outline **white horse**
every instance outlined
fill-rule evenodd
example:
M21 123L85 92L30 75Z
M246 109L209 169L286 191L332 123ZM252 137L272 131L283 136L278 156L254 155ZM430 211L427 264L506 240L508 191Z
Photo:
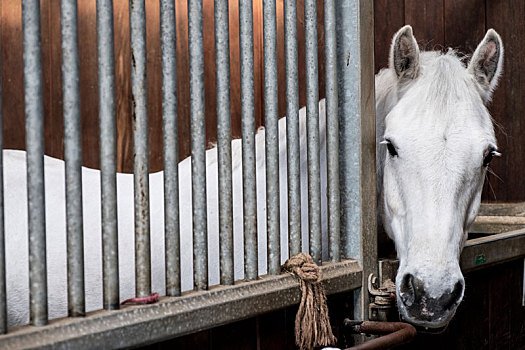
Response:
M400 263L396 281L398 305L402 318L416 325L431 328L440 328L447 325L463 297L465 284L459 265L459 258L471 224L478 212L483 184L488 165L493 156L498 156L493 124L486 106L502 72L503 48L500 36L491 28L474 52L467 67L452 49L444 54L437 52L420 52L410 26L405 26L394 35L391 48L389 68L381 70L376 77L376 87L378 186L385 230L394 241Z
M7 292L8 326L27 324L29 319L28 249L27 224L26 154L22 151L4 150L4 161ZM45 175L46 231L47 253L48 302L49 318L67 317L67 287L64 161L46 156L44 160ZM86 310L102 309L101 205L100 200L100 171L83 167L83 192L85 280ZM135 284L134 273L134 233L133 174L117 174L120 300L134 297ZM151 246L152 290L164 296L165 286L163 172L150 174ZM179 162L180 220L182 290L191 290L193 286L192 230L191 183L191 157ZM206 151L207 190L209 285L219 284L218 198L217 148ZM234 274L236 280L244 278L241 141L232 140L232 156L234 235ZM260 274L266 274L265 157L264 151L265 133L262 128L256 135L256 151L258 219L258 264ZM288 258L286 158L286 117L279 120L280 165L281 245L282 263ZM306 138L306 109L299 110L300 125L302 234L303 250L308 251L308 242ZM319 105L321 154L321 186L326 189L325 104L322 100ZM323 258L327 258L327 245L326 196L322 196Z

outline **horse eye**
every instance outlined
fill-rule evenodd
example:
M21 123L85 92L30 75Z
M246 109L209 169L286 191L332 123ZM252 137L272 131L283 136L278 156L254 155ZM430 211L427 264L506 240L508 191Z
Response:
M500 156L501 154L491 147L485 157L483 161L483 166L486 167L489 165L492 160L494 156Z
M389 140L385 140L386 142L387 147L388 151L392 157L397 157L398 155L397 151L395 147Z

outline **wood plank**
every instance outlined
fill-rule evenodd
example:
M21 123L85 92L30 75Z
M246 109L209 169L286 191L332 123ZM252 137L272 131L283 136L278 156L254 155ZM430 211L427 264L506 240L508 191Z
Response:
M405 0L405 23L412 25L415 36L421 49L426 50L439 50L444 45L444 39L443 0Z
M84 165L93 168L99 168L99 159L100 149L99 145L98 90L98 76L97 41L93 39L97 37L96 28L96 2L90 1L80 1L78 4L78 26L79 48L79 70L81 105L82 127L82 156Z
M485 32L485 0L444 0L444 39L445 45L457 49L463 53L472 54L476 48L479 42L483 39Z
M61 46L60 9L60 3L51 1L43 1L40 8L41 18L41 38L42 60L43 92L45 153L51 156L59 158L63 158L64 147L63 146L63 138L64 132L63 128L62 99Z
M525 57L525 44L519 33L525 32L525 3L521 1L511 3L503 0L486 1L487 28L493 28L501 35L505 49L504 62L504 71L498 87L494 94L492 103L489 107L491 114L497 124L496 133L499 148L503 156L491 163L491 169L497 176L489 174L488 179L493 189L486 189L483 199L487 201L514 202L525 200L525 183L522 178L523 170L522 166L525 162L525 144L522 139L525 134L525 123L522 117L523 101L525 101L525 67L522 63L522 57Z
M222 326L210 330L210 347L215 350L243 349L248 350L252 349L254 350L258 349L257 344L257 318L254 317L249 319Z
M374 21L375 45L374 49L375 63L375 74L382 68L388 67L388 63L391 43L393 36L405 23L404 14L404 0L374 0Z
M283 309L258 316L258 349L285 350L288 348L285 340L287 336L286 321L286 309Z
M2 97L3 127L3 147L7 149L25 149L25 130L24 107L23 49L22 18L21 3L17 1L2 1L1 8L1 43Z

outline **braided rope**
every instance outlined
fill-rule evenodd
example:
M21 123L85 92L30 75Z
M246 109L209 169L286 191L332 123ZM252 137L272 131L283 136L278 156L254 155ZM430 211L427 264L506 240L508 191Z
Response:
M310 350L318 346L325 346L335 344L336 339L332 331L328 314L328 310L324 288L321 282L321 273L320 269L314 262L311 256L306 253L301 253L289 258L281 268L282 271L291 272L295 274L301 281L301 289L302 293L301 302L295 320L295 336L297 346L302 350Z

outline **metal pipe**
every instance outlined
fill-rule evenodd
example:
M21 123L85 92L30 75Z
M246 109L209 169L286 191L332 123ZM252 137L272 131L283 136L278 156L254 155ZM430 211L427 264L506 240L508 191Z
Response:
M165 240L166 286L166 296L177 296L181 294L180 247L179 183L178 164L178 141L176 79L176 54L175 5L173 1L167 0L160 0L160 17L162 68L162 100L163 134L164 182L164 206Z
M149 148L147 102L146 41L145 0L129 0L131 55L132 115L134 150L134 198L135 220L135 288L137 297L145 297L151 294L151 271L149 193Z
M119 308L118 233L117 219L116 154L116 131L114 86L115 78L114 61L113 0L97 0L96 12L97 20L98 83L99 93L100 152L101 184L102 243L103 263L103 309L112 310Z
M389 322L359 321L352 321L345 318L344 323L345 328L350 328L352 333L356 334L360 333L374 335L382 335L381 337L374 339L347 349L348 350L369 350L390 349L397 346L408 343L417 335L416 329L411 324L400 322Z
M277 67L277 47L276 40L277 36L276 23L276 7L275 0L263 0L264 68L264 90L265 112L265 140L266 162L266 212L267 216L268 274L280 274L280 210L279 201L280 197L279 192L279 144L278 115L278 90Z
M301 235L301 199L300 176L300 155L299 132L298 72L297 61L297 30L296 25L297 9L295 0L284 0L284 7L285 54L286 78L286 112L287 118L286 122L287 146L287 175L288 197L288 218L289 252L290 256L296 255L302 251Z
M206 191L206 162L205 147L206 143L205 122L204 68L203 56L202 4L202 0L188 0L188 27L190 74L190 107L192 171L192 199L193 221L193 252L194 274L194 288L198 290L204 290L208 288L208 265Z
M222 285L230 285L234 283L233 244L232 166L231 135L230 83L230 61L228 0L215 0L215 36L217 113L218 166L219 198L219 229L220 251L220 280Z
M82 197L82 153L80 107L78 41L77 18L77 0L61 0L61 27L62 49L63 106L64 128L64 146L66 189L67 258L68 284L68 316L85 316L84 272L83 224Z
M3 137L2 133L3 129L2 110L2 105L1 82L0 84L0 334L4 334L7 333L7 313L6 270L5 237L4 214L4 202L3 160ZM1 68L0 70L0 83L1 81ZM0 60L0 68L1 66L1 58Z
M38 0L27 0L22 2L24 80L25 98L26 134L27 168L28 216L29 253L30 317L32 325L39 326L46 325L48 321L47 298L47 286L45 212L44 177L44 145L43 128L44 124L43 105L40 26L40 5Z
M240 66L241 82L241 117L242 141L243 196L244 236L245 279L250 280L258 279L257 255L257 210L256 187L256 169L255 136L254 91L254 75L253 30L253 5L252 0L239 0L240 54L241 68Z
M320 183L320 151L319 128L319 102L318 79L317 38L317 14L316 7L317 5L315 0L305 0L304 9L305 26L306 88L307 139L308 186L308 208L309 230L309 246L310 254L316 264L321 264L322 257L321 256L322 247L321 236L321 206Z
M340 200L339 177L339 136L337 68L336 18L335 5L335 0L325 0L324 5L325 54L326 90L326 125L327 147L327 165L328 219L329 247L329 257L330 261L337 262L341 260L340 239Z

